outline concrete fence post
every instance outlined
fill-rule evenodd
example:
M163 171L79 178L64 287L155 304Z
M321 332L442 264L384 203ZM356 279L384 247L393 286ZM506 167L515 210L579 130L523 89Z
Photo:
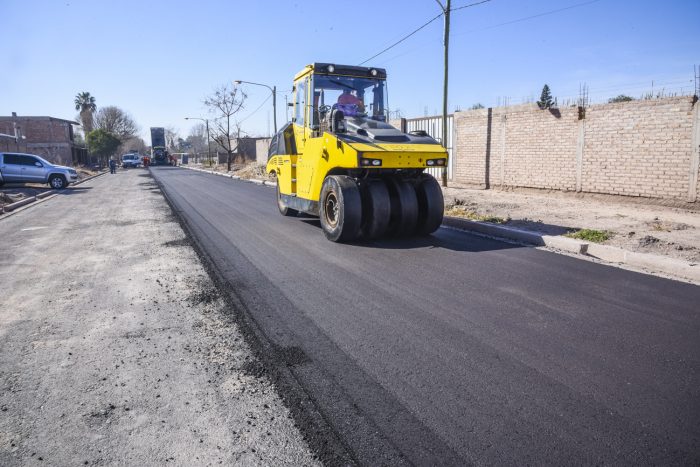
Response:
M579 119L578 122L578 133L576 149L575 173L576 181L576 192L582 192L582 172L583 158L585 139L585 119Z
M505 184L505 166L506 160L505 156L506 150L506 129L507 115L504 108L504 112L501 117L500 140L500 146L499 150L500 154L500 185L502 189Z
M698 173L700 166L700 104L695 101L693 113L692 147L689 178L688 201L693 202L697 201L698 183Z

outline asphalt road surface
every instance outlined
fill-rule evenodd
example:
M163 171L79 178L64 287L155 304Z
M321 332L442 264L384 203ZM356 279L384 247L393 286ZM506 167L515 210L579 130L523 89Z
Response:
M335 244L326 240L316 218L285 218L277 212L274 189L178 168L152 168L152 172L191 232L274 349L284 349L288 367L328 424L328 434L360 464L488 464L511 465L544 464L697 464L700 460L700 289L694 286L445 229L425 239L385 240L363 244Z

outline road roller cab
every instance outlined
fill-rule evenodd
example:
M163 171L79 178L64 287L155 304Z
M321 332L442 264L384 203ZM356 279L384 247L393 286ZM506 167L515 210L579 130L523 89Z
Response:
M426 235L436 230L441 224L444 208L442 192L436 180L424 171L429 167L447 166L447 152L438 142L423 132L403 133L388 123L388 108L385 69L340 65L325 63L316 63L306 66L294 79L293 94L293 119L272 138L266 170L277 176L277 204L282 215L294 216L300 212L319 216L326 237L333 241L349 241L360 238L370 239L388 235Z

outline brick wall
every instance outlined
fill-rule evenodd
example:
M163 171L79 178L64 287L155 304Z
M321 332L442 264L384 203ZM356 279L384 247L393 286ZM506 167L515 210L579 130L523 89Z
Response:
M510 107L475 110L455 113L455 136L453 184L487 188L500 187L524 187L696 201L698 195L700 128L697 105L690 96L598 105L588 107L582 119L577 108L564 108L556 110L540 110L533 104Z
M14 134L14 124L16 123L21 133L25 138L16 143L13 139L4 138L0 139L0 150L7 151L25 152L38 155L53 163L71 165L74 158L74 149L72 125L70 121L48 117L38 116L40 117L13 116L11 117L0 117L0 133L9 134Z
M665 99L592 106L586 112L584 154L582 164L582 191L662 198L682 198L687 196L692 153L693 105L689 98Z

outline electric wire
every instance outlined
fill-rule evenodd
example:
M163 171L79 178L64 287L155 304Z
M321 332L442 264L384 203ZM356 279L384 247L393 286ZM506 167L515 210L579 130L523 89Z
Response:
M481 0L483 1L475 2L470 4L464 5L460 7L453 8L452 7L450 11L456 11L471 7L472 7L485 3L492 1L490 0Z
M391 49L397 45L403 42L430 24L444 15L446 13L443 11L410 33L384 49L366 60L357 65L362 65L379 56ZM451 8L450 11L454 11L476 6L482 4L489 2L493 0L481 0L483 1L475 2L470 4L455 8Z
M239 124L242 123L250 118L263 107L264 104L271 98L272 94L269 94L262 102L259 106L244 118L243 119L238 121Z
M384 49L378 53L358 64L358 65L362 65L379 56L386 52L392 48L406 40L436 20L443 16L443 12L434 17L424 24L399 40L393 44Z
M460 33L456 33L453 35L461 35L487 30L533 19L557 13L571 9L580 7L599 2L600 0L591 0L589 1L580 3L557 9L544 12L538 14L525 17L519 18L509 21L478 29L466 31Z

